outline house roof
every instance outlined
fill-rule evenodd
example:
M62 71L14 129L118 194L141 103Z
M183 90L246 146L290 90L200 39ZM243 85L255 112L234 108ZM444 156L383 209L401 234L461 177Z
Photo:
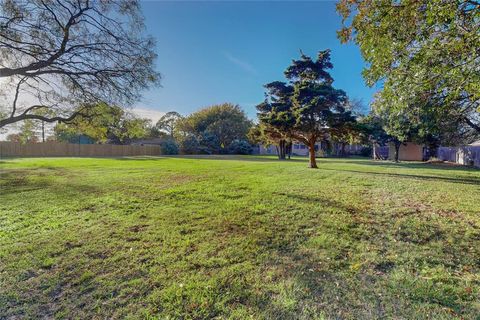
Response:
M149 139L141 139L132 141L131 144L142 145L144 144L157 145L161 144L164 139L162 138L153 138Z

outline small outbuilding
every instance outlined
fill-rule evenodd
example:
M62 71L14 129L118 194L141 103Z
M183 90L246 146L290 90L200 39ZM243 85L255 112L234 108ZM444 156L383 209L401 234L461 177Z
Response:
M161 145L165 138L160 137L160 138L139 139L130 142L131 145L141 145L139 146L151 145L149 146Z
M400 145L399 154L398 160L403 161L424 161L424 146L411 142L407 142ZM389 143L389 147L388 158L390 160L395 160L395 147L394 143Z

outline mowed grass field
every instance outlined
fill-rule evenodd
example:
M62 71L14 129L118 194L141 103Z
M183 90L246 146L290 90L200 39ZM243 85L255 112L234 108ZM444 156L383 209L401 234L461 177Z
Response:
M319 170L308 169L305 158L281 162L273 158L246 156L204 157L198 158L178 157L102 159L95 158L5 159L1 161L0 200L0 319L64 318L69 319L208 319L471 319L480 319L480 170L442 165L380 162L358 159L319 159Z

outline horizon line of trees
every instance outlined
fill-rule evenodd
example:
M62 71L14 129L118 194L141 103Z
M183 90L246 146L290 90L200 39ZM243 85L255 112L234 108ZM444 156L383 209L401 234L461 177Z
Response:
M78 116L68 122L60 122L55 125L52 136L47 137L46 141L56 141L74 143L96 143L123 144L140 143L144 140L155 139L161 144L163 154L232 154L248 154L252 152L252 143L247 136L253 124L248 118L240 106L229 103L215 105L203 108L186 116L182 116L178 112L172 111L165 114L153 125L151 120L139 117L118 106L112 106L105 103L100 103L88 108L89 114ZM15 142L28 143L40 142L38 124L35 120L25 120L19 128L19 132L8 136L7 140Z
M310 151L310 161L316 156L315 143L320 142L340 146L336 156L347 156L345 146L349 144L357 144L365 146L362 155L372 155L374 159L379 159L378 147L392 143L395 148L395 160L398 161L399 147L407 141L425 144L431 148L432 155L439 144L456 144L464 138L454 129L444 127L442 131L427 130L420 126L426 124L426 116L420 123L403 115L402 122L398 121L398 115L392 116L383 109L373 109L367 116L357 112L361 107L359 101L350 101L345 98L341 107L334 110L330 109L334 104L306 84L302 83L303 89L307 87L311 96L304 97L304 101L318 101L317 105L301 105L301 113L297 108L294 93L298 95L303 92L291 83L274 82L264 86L276 96L266 95L266 100L257 106L259 113L259 123L253 123L239 106L228 103L203 108L185 117L174 111L166 113L157 123L152 124L151 120L140 118L122 108L101 103L88 109L93 113L84 117L79 116L67 123L58 123L54 129L54 136L46 137L47 142L53 140L74 143L84 142L99 143L128 144L142 139L159 138L163 154L250 154L256 144L275 145L279 159L285 159L291 155L293 142L304 143ZM45 139L44 125L34 120L27 120L22 123L19 133L9 135L6 140L23 143L40 141L40 134ZM329 65L324 61L315 61L302 54L301 60L294 61L294 65L303 65L314 64ZM319 82L321 93L331 94L333 88L326 88L324 83ZM304 117L317 120L304 124L297 117ZM311 140L301 140L298 134L310 135ZM328 102L328 106L322 106L319 101ZM323 56L328 50L318 55ZM436 136L434 132L443 133Z

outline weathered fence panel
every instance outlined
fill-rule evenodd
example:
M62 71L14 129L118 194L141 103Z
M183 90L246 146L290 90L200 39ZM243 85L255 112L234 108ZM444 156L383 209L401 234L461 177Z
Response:
M0 142L0 157L87 157L109 157L132 156L140 156L145 155L154 156L161 155L160 146L155 146L147 145L143 146L137 145L121 145L99 144L73 144L56 142L36 143L31 143L25 144L10 142Z
M463 146L461 147L440 147L438 150L438 158L443 161L453 162L464 165L472 165L480 168L480 146Z

